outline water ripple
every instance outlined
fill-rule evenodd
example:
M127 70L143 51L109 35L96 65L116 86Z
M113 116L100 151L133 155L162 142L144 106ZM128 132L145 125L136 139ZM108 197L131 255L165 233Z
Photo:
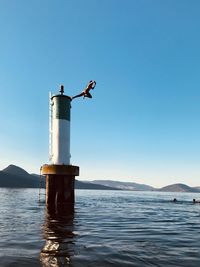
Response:
M125 267L134 266L138 267L153 266L161 266L196 267L200 265L200 205L193 205L192 198L199 198L198 194L143 192L97 191L80 190L76 191L76 201L75 214L65 215L51 214L45 210L44 200L38 205L38 189L0 189L0 199L1 203L0 212L0 227L1 231L0 248L0 267L13 266L17 267L30 266L56 267L65 266L80 267L101 266ZM172 198L178 198L177 204L172 202Z

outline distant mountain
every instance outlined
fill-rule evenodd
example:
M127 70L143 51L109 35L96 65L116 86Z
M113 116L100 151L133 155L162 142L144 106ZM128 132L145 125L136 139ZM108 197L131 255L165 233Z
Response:
M106 186L99 184L93 184L89 182L84 182L76 180L75 181L75 188L78 189L86 189L101 190L121 190L116 188L110 186Z
M200 192L200 189L192 187L190 187L184 184L178 183L179 184L174 184L166 186L162 188L158 189L158 191L165 192Z
M118 189L123 190L140 191L152 191L156 190L156 189L148 185L135 183L131 182L123 182L108 180L95 180L90 183L96 184L100 184L105 186L109 186Z
M200 187L190 187L184 184L179 183L166 186L159 189L154 188L148 185L129 182L121 182L109 180L95 180L90 182L75 180L75 189L82 189L105 190L120 190L143 191L149 191L172 192L200 192ZM13 165L9 165L8 167L0 171L0 187L21 188L39 188L40 184L40 175L34 174L30 174L23 169L17 166ZM45 187L45 180L44 175L41 183L42 187Z
M200 186L196 186L198 187L191 187L200 191Z
M40 184L40 175L34 174L30 174L23 169L17 166L13 165L9 165L9 166L1 171L0 172L0 187L19 188L39 188ZM118 190L116 189L111 187L88 183L90 182L81 182L77 180L75 180L75 188L78 189L85 189L106 190ZM41 182L41 187L45 187L45 181L44 176Z
M2 171L8 174L22 176L26 176L30 174L23 169L17 166L10 164L12 165L10 165L4 169Z
M6 187L25 188L39 188L40 178L29 174L23 169L17 166L13 165L9 165L9 166L1 171L0 172L0 187Z

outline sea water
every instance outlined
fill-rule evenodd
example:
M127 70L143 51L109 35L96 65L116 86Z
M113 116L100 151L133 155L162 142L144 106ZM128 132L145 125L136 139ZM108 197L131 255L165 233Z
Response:
M144 267L149 266L178 266L196 267L200 266L200 204L192 204L192 198L200 199L200 194L194 193L172 193L150 192L116 191L82 190L76 190L76 198L75 213L71 215L53 215L48 213L45 208L44 197L38 203L38 189L12 189L0 188L0 267L11 266L9 267L38 266L49 267L72 266L76 267L105 266L123 267L130 266ZM177 198L177 202L173 202L173 198Z

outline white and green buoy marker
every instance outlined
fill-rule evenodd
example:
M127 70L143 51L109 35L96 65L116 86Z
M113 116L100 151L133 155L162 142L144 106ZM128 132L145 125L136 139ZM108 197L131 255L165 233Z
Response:
M51 122L50 123L51 127L50 132L51 145L50 146L50 163L53 164L64 165L70 165L70 156L71 158L70 151L70 117L71 101L71 97L64 95L64 87L65 86L61 85L60 94L52 96L50 100L50 106L51 104L50 111L51 113L50 118Z

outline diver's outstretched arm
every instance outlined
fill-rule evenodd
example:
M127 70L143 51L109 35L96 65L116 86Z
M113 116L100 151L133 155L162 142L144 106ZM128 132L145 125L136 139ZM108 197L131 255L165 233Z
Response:
M77 98L85 95L85 93L83 92L77 95L72 97L72 101L74 98Z

